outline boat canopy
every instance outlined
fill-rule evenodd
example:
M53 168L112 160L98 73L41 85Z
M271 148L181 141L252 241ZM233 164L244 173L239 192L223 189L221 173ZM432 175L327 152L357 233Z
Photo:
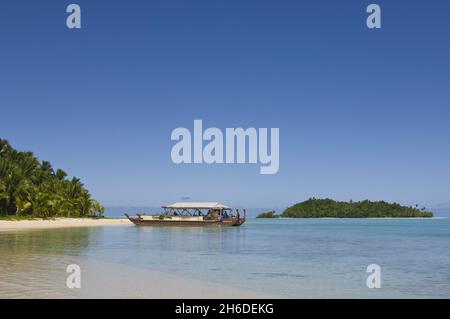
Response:
M182 209L186 210L191 209L212 209L227 210L231 210L232 208L228 206L221 204L217 202L177 202L175 203L170 205L164 206L162 206L162 208L167 209Z

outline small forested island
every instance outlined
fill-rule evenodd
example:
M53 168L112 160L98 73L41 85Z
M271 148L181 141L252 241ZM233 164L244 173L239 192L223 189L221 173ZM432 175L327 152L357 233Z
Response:
M277 215L275 211L269 211L267 212L261 213L256 217L259 218L279 218L280 216L281 215Z
M19 219L24 218L83 217L97 217L102 216L104 209L96 200L92 199L90 194L78 178L67 179L67 173L60 169L54 170L49 162L45 161L40 162L31 152L23 152L15 150L6 140L0 138L0 218L6 219L10 218Z
M280 216L273 212L263 213L257 216L257 218L275 218L279 217L294 218L383 218L416 217L433 217L433 213L426 211L425 208L420 209L413 207L402 206L396 203L388 203L384 201L371 201L367 200L354 202L353 201L347 202L337 201L330 199L320 199L312 198L287 208Z

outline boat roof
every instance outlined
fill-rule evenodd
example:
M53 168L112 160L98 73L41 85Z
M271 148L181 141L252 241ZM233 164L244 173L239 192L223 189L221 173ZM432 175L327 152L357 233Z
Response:
M170 205L162 206L162 208L177 209L228 209L233 209L230 207L217 202L177 202L175 203Z

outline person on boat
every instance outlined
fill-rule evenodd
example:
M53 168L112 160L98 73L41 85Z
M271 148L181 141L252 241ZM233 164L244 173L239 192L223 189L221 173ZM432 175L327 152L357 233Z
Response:
M214 209L215 210L211 210L211 216L213 220L219 220L220 216L219 211Z

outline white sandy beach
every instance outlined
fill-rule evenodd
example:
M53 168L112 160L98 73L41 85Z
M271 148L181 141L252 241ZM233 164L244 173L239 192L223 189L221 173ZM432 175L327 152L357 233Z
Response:
M128 225L132 225L133 224L126 219L100 219L78 218L58 218L51 220L39 220L41 219L33 220L9 221L0 220L0 231L22 230L45 229L61 228L82 227L110 226Z

